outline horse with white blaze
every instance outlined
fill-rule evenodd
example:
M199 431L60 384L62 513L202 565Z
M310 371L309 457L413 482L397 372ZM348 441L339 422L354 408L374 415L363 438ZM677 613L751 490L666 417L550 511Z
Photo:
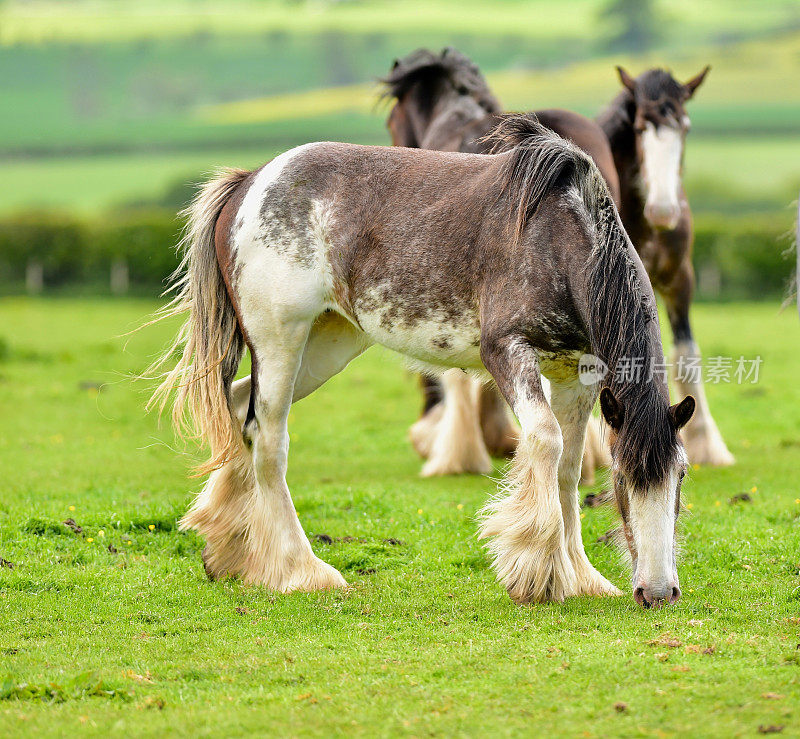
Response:
M694 411L691 396L671 408L664 378L633 382L614 370L624 358L664 362L654 296L644 268L626 234L601 176L589 157L526 115L506 119L496 133L506 150L492 156L324 142L306 145L284 153L255 172L229 170L205 185L193 205L184 245L185 255L169 314L188 312L186 323L162 361L182 352L153 398L163 406L176 389L173 416L179 428L193 422L210 447L209 478L181 524L205 535L204 563L209 577L232 576L282 592L345 586L341 573L316 557L298 519L285 479L289 442L287 420L291 404L315 390L375 342L430 368L458 368L491 376L520 421L521 439L502 491L481 513L480 536L487 539L495 572L515 602L559 601L570 596L620 593L588 560L582 543L577 486L587 421L600 387L579 381L578 358L590 351L610 367L600 394L601 410L611 427L614 489L633 563L633 597L646 607L676 600L680 595L675 555L675 531L686 459L677 433ZM252 356L252 378L233 383L245 346ZM549 403L542 390L542 373L552 381Z

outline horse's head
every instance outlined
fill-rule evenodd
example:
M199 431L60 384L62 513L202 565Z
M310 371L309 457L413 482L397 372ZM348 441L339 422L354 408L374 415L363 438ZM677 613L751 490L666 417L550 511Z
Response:
M691 124L684 105L703 81L709 69L708 65L703 71L684 84L675 80L669 72L661 69L650 69L634 79L621 67L617 67L620 80L631 96L633 109L632 122L636 138L636 146L645 192L645 217L655 228L670 229L677 227L681 212L680 200L682 165L685 138Z
M622 520L622 527L632 565L632 579L634 600L646 609L677 601L681 595L676 563L676 529L680 506L681 486L687 465L687 458L676 433L690 420L695 407L695 400L690 395L671 408L664 399L659 412L652 400L643 403L634 398L628 405L606 387L601 391L600 400L602 414L612 430L612 443L614 494Z
M449 130L500 110L500 106L477 67L468 57L451 48L446 48L439 55L422 48L396 61L390 73L383 81L387 88L386 94L397 100L387 121L394 145L413 147L425 146L425 138L429 137L437 119L442 120L446 117ZM440 140L435 147L443 148Z

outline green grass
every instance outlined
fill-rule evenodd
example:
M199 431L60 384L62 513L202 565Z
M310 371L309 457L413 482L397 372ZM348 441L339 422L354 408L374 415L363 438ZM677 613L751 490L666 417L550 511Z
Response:
M754 735L759 725L786 725L784 735L800 734L800 660L798 656L800 501L796 481L800 456L798 315L769 304L697 305L696 330L706 355L763 356L760 384L708 386L711 406L738 463L728 470L694 470L684 489L692 514L685 516L681 603L656 613L638 610L630 597L516 608L495 581L475 534L474 515L495 485L482 477L424 480L404 434L419 406L414 383L390 354L374 349L292 411L289 481L306 532L357 539L349 542L312 543L317 553L342 571L353 587L346 592L279 596L234 582L208 583L203 574L198 536L176 532L176 522L201 482L186 477L194 455L173 451L171 433L142 412L146 389L128 381L163 344L174 326L158 326L127 338L122 336L156 306L150 301L7 299L0 303L0 467L0 555L15 567L0 567L0 673L0 694L23 697L0 700L0 724L4 735L121 734L194 736L268 732L273 735L464 735L543 734L575 736ZM609 511L587 508L583 524L588 555L599 568L627 591L627 576L614 551L595 541L613 522ZM753 503L729 505L731 495L752 490ZM60 523L70 517L84 528L79 536Z

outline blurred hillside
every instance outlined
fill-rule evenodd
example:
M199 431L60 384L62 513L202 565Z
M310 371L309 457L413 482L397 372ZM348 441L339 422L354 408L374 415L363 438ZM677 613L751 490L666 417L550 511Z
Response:
M0 6L0 185L0 210L7 212L35 206L56 206L87 213L128 202L160 202L176 206L187 194L180 184L222 164L255 166L279 151L308 140L333 139L382 144L388 142L376 79L387 72L393 59L419 46L456 46L479 62L507 108L568 107L593 116L619 89L612 65L623 62L633 73L654 65L667 66L686 78L710 62L713 71L689 108L694 122L687 153L687 180L694 209L721 212L761 211L791 222L790 204L800 185L800 86L796 83L800 60L800 3L724 0L633 3L648 10L638 26L612 10L633 6L620 0L451 1L390 3L374 0L327 2L129 2L6 2Z

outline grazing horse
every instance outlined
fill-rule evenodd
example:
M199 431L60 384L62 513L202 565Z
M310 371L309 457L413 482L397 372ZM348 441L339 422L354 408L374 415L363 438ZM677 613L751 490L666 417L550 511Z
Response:
M634 598L643 605L660 605L680 597L675 556L675 531L686 460L677 433L694 411L691 397L670 408L665 379L634 383L612 370L626 357L663 362L655 298L641 262L626 235L600 173L589 157L527 116L504 120L497 135L507 150L494 156L316 142L285 152L255 172L229 170L205 185L191 207L176 298L164 313L189 315L162 362L181 354L153 398L163 406L176 390L173 417L179 429L191 420L211 449L210 477L181 524L205 535L204 565L210 578L239 574L243 581L283 592L345 586L341 573L316 557L298 519L285 479L289 442L287 420L292 403L314 391L375 342L425 365L490 374L521 422L521 436L512 469L500 496L485 506L481 526L498 576L516 603L555 600L578 594L618 594L618 590L590 564L582 545L577 485L586 426L599 386L579 381L578 357L590 351L612 368L601 391L601 409L613 431L614 490L632 557ZM252 359L251 381L234 389L233 381L245 346ZM553 383L549 403L542 389L542 373ZM250 387L245 403L238 389Z
M623 223L647 270L653 287L665 302L674 342L671 364L674 384L679 397L693 395L697 403L697 413L681 434L691 463L724 466L734 462L710 413L699 371L701 355L690 325L689 312L694 286L694 272L691 259L693 234L690 208L682 184L682 173L685 139L691 124L684 106L705 78L709 67L684 84L679 83L666 70L650 69L634 79L622 67L616 67L624 89L597 119L610 141L620 181L621 195L620 213Z
M422 48L395 62L390 73L384 80L386 95L396 100L387 121L393 144L399 146L487 154L497 145L490 132L506 117L477 66L466 56L452 48L445 48L439 55ZM452 371L439 379L423 373L420 377L424 400L421 418L411 427L409 435L416 450L427 460L422 469L423 477L468 472L487 473L492 470L489 452L502 456L512 453L517 443L517 429L508 416L507 407L494 386L483 384ZM615 203L619 205L619 185L611 149L603 131L594 121L571 111L553 109L535 111L540 123L577 145L593 158L607 184ZM589 425L580 482L592 484L596 466L608 466L610 460L596 420L592 419Z

